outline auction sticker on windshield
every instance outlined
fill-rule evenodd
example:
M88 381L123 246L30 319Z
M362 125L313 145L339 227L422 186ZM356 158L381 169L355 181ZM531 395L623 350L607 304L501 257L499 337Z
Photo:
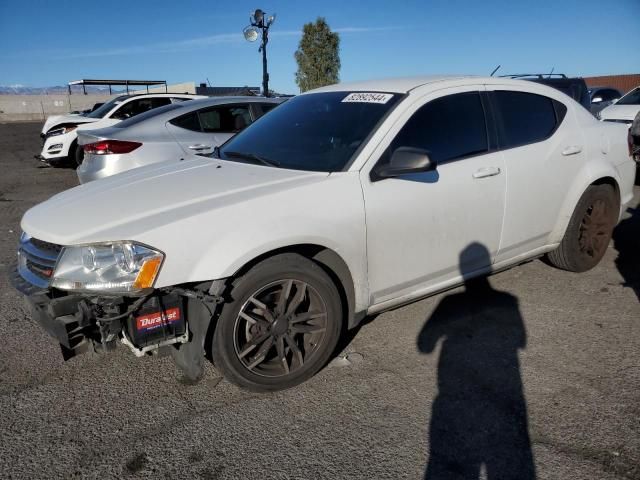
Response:
M343 102L369 103L386 104L393 96L393 94L385 93L378 93L358 92L356 93L351 93L345 97L342 101Z

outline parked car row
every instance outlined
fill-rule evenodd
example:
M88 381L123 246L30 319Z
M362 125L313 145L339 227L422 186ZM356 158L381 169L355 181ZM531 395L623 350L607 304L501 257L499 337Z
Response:
M33 318L60 343L65 360L90 349L109 351L121 342L137 356L167 352L188 378L198 380L209 355L228 380L250 390L267 391L292 387L311 377L328 362L345 330L355 328L364 318L546 254L551 265L579 273L595 267L606 252L614 227L632 198L636 164L629 154L627 125L599 121L570 96L543 84L503 78L433 76L332 85L301 94L254 121L277 102L265 99L197 100L165 106L124 121L107 130L82 133L87 165L80 173L90 179L112 173L102 157L118 162L129 154L133 162L147 163L137 153L165 159L176 153L180 160L150 164L65 191L27 211L21 222L22 232L13 284L25 295ZM198 154L223 141L222 145L206 156Z
M51 164L59 164L69 160L79 165L83 158L83 149L78 146L77 139L79 132L110 126L124 120L161 106L178 103L195 98L204 98L206 97L184 94L142 94L140 95L125 95L116 97L88 113L84 114L52 115L48 117L44 124L40 135L43 141L43 148L38 158Z

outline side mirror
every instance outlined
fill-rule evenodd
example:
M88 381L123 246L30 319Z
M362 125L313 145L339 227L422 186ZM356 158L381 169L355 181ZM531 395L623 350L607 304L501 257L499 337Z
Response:
M372 173L371 177L372 181L376 181L386 178L391 178L406 174L427 172L435 170L437 166L436 162L430 159L428 152L426 150L410 147L399 147L393 153L389 163L375 168Z
M595 104L600 103L603 101L602 97L598 96L595 96L591 101L591 103Z

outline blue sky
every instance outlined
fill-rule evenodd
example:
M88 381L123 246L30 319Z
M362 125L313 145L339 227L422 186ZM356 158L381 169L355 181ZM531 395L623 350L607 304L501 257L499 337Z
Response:
M275 0L246 1L198 0L174 0L97 2L92 0L20 1L0 0L0 85L52 86L83 78L167 79L170 83L186 81L201 82L208 78L212 85L260 85L262 72L257 43L250 44L242 38L242 28L248 24L249 13L257 7L277 15L269 45L270 86L279 92L297 93L294 77L296 66L294 57L303 24L324 15L332 29L341 33L341 81L396 76L441 73L489 74L499 63L503 66L498 73L547 72L554 66L556 71L581 76L640 72L640 0L483 0L364 1L326 0L312 2Z

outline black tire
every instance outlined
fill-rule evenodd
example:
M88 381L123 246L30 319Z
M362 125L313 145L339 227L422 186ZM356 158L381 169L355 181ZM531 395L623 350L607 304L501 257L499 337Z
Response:
M46 162L50 167L55 168L61 168L67 166L68 161L67 158L63 157L62 158L48 159Z
M613 186L606 184L590 186L581 197L573 213L563 238L557 249L547 254L548 259L555 267L572 272L583 272L589 270L597 265L604 255L610 242L613 230L617 222L619 213L619 202Z
M213 335L211 352L214 364L226 379L245 389L261 392L287 389L306 381L325 365L334 351L340 336L343 319L340 296L335 285L322 268L310 260L298 254L289 253L274 256L257 264L244 274L234 280L228 293L228 300L222 307ZM248 314L255 323L245 320ZM277 306L283 297L282 306Z
M83 163L84 155L84 151L83 147L74 142L71 146L70 148L70 152L73 151L73 164L77 166L79 166Z

